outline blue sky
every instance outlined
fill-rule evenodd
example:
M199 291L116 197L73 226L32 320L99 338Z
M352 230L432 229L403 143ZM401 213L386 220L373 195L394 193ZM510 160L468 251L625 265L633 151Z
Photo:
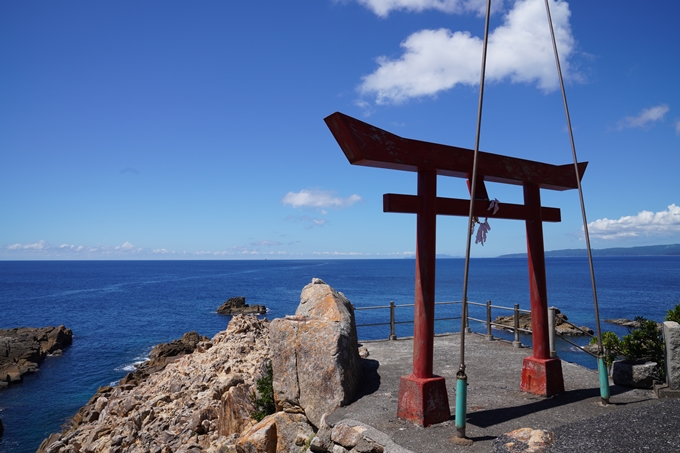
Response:
M0 2L0 259L204 259L399 258L415 253L415 215L382 213L382 193L416 194L415 173L350 166L322 119L337 110L404 137L470 148L474 147L484 0L321 0L195 3L170 1L62 2ZM590 162L582 183L594 248L680 243L680 30L677 26L680 4L668 1L568 2L551 0L579 160ZM573 162L542 0L494 1L481 141L483 151L557 164ZM562 223L544 225L545 249L584 248L578 193L543 191L543 205L562 209ZM519 221L491 220L487 243L472 246L472 256L483 257L525 251L524 224ZM438 218L438 253L461 256L465 251L467 218ZM469 198L463 179L438 177L438 196ZM522 203L521 187L488 184L489 194L503 203Z

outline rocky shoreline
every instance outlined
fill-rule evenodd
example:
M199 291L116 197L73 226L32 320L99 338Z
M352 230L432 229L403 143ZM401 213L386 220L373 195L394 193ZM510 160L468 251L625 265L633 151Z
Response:
M50 326L41 328L23 327L8 329L0 329L0 390L12 385L22 382L25 374L36 372L48 355L57 356L63 354L63 349L72 344L73 332L61 324L57 327Z
M318 278L302 290L300 305L295 315L270 322L252 315L233 316L226 330L209 339L192 332L171 343L157 346L150 355L150 359L114 387L101 387L62 432L50 435L39 447L38 453L68 452L117 453L144 451L157 453L180 452L276 452L309 451L320 453L340 452L384 452L386 441L381 442L369 427L346 422L327 425L324 417L338 407L351 402L361 381L361 367L352 305L346 298ZM255 409L254 402L259 396L257 382L267 375L268 369L273 369L272 391L276 411L258 422L251 417Z
M254 423L232 397L236 395L247 400L248 391L262 371L261 366L269 358L268 323L251 316L236 316L230 323L227 330L219 333L209 340L194 333L185 334L181 339L169 344L157 346L154 351L174 351L175 355L152 354L150 360L128 375L115 387L101 387L85 406L74 416L68 427L61 432L53 434L43 441L37 452L67 452L90 451L94 452L153 451L158 452L204 450L217 443L218 438L228 436ZM194 350L186 353L192 343Z

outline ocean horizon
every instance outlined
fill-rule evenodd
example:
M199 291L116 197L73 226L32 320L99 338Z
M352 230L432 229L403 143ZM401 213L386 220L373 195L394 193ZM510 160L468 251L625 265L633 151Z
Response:
M226 328L230 317L215 313L218 306L230 297L245 296L249 305L265 305L269 310L263 317L271 319L295 313L301 289L314 278L320 278L342 293L358 308L388 304L411 305L414 297L415 263L408 259L311 260L53 261L0 261L0 328L64 325L74 331L73 343L61 357L49 357L35 374L27 375L22 383L0 392L0 415L6 430L0 442L0 453L34 452L42 440L69 420L100 386L114 384L147 357L153 345L174 340L192 330L209 337ZM680 299L680 256L594 257L601 318L632 318L641 315L659 322ZM475 258L471 260L468 300L481 303L490 300L496 305L529 309L527 258ZM589 269L586 258L547 258L546 263L549 305L558 307L574 324L595 328ZM437 302L461 301L464 260L460 258L437 259ZM460 305L437 305L436 318L456 318L435 323L437 333L460 331ZM559 357L595 369L595 361L566 343L558 345ZM387 310L357 310L356 315L358 325L389 321ZM385 339L390 332L387 326L358 327L360 340ZM412 307L398 308L397 321L412 321ZM397 336L412 336L412 324L398 324ZM626 329L603 323L601 329L626 334ZM484 319L482 308L470 307L470 316ZM484 327L471 322L474 331L482 332ZM522 342L530 345L530 336L522 335ZM493 316L511 314L495 310ZM500 338L508 333L494 331Z

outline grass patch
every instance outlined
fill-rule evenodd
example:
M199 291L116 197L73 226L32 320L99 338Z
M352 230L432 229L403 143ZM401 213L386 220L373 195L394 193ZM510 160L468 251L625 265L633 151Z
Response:
M273 386L273 372L271 362L267 362L265 365L265 372L263 376L256 381L256 392L251 392L250 399L256 409L251 414L252 418L259 422L267 416L275 413L275 408Z

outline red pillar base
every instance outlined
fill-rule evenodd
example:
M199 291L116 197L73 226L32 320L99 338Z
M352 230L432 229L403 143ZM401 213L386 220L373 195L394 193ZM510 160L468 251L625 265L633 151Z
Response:
M522 391L544 396L550 396L565 392L564 383L561 365L561 360L556 358L544 359L539 359L532 356L524 359L522 372L521 385L520 387Z
M418 424L425 427L446 421L451 418L447 392L444 378L439 376L433 376L430 378L418 378L412 375L401 377L400 383L398 403L398 417Z

